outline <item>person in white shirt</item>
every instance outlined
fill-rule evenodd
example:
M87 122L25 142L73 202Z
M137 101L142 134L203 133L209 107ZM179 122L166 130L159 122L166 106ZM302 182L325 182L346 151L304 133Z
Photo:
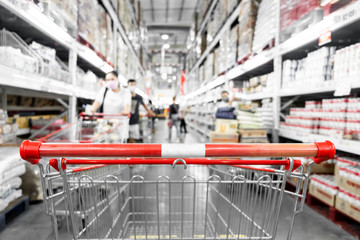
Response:
M105 79L105 86L98 92L94 102L93 102L91 111L94 113L98 110L105 114L117 114L126 115L130 114L131 94L129 90L120 86L120 83L118 79L118 74L115 70L106 74Z

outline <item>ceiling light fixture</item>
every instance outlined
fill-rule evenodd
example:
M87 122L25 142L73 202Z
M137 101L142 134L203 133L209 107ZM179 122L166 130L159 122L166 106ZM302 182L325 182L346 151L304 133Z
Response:
M162 34L161 37L163 40L168 40L169 39L169 35L167 34Z
M168 79L168 83L171 83L173 81L170 79Z
M164 44L163 47L165 49L169 49L170 47L170 45L168 44Z
M175 80L176 80L176 76L173 76L172 79Z

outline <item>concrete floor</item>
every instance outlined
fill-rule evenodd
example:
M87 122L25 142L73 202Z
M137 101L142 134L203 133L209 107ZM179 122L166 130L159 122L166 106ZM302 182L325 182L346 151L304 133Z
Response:
M31 239L42 240L53 239L53 235L50 218L44 213L43 204L39 203L30 205L30 209L12 221L5 230L0 233L0 240L10 240ZM318 240L325 239L323 240L341 239L346 240L355 238L333 223L310 208L305 205L304 211L297 216L295 222L292 238L293 240L314 239ZM292 200L289 196L285 196L280 214L278 229L276 239L286 239L290 217L288 213L291 212ZM145 142L160 143L169 142L168 138L168 129L165 121L158 121L156 124L156 133L145 139ZM199 136L193 135L191 130L187 135L183 134L184 143L195 143L203 141ZM174 132L172 142L179 142L179 140L175 139L175 132Z

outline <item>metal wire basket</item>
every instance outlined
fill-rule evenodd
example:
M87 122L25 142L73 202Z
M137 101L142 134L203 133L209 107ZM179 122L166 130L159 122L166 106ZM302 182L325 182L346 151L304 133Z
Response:
M311 166L334 156L335 152L334 145L329 142L310 144L134 144L67 144L47 143L24 141L20 147L21 157L33 164L39 164L46 211L52 218L55 239L225 239L276 239L276 234L281 206L285 195L293 198L293 209L289 211L288 236L290 240L295 217L303 208ZM312 156L314 160L305 172L301 161L290 158L273 160L250 160L217 158L238 156L261 157L267 156L276 157L283 157L289 154L295 156ZM304 189L300 191L300 180L294 192L285 190L286 179L291 176L304 181ZM49 164L45 169L38 159L46 157L60 157L56 159L50 159ZM250 165L283 165L281 169L258 168ZM69 168L69 165L102 164L83 167ZM55 183L63 187L57 192L53 191ZM183 164L185 169L174 167L178 164ZM291 172L298 167L299 173ZM62 158L64 155L75 159ZM113 157L123 157L118 160ZM208 157L218 157L213 160Z
M26 72L33 73L39 73L39 64L41 60L37 54L19 37L16 33L7 31L5 28L0 31L0 64L19 69Z

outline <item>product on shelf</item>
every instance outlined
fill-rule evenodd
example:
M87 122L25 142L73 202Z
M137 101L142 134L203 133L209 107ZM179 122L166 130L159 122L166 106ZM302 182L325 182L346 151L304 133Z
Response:
M339 187L347 191L357 195L360 195L360 166L358 165L345 165L343 166L338 168L339 172L338 179L337 178Z
M271 73L267 74L250 78L249 81L242 81L242 84L241 93L249 94L260 93L271 93L273 90L275 82L275 75L274 73Z
M262 127L266 129L272 129L274 124L273 111L273 104L270 99L263 99L261 102L261 107L258 107L256 110L255 114L261 121Z
M342 189L339 189L339 191L336 197L336 201L335 208L345 214L358 221L360 221L360 196Z
M10 32L3 28L0 32L0 64L6 66L11 67L30 73L38 73L39 69L40 58L16 33Z
M311 177L309 185L309 194L310 194L330 206L335 206L335 199L338 192L338 187L336 183L333 175L321 175L315 174L311 176Z
M280 18L281 40L283 41L287 39L292 35L301 31L302 31L312 24L321 21L323 17L323 10L319 6L319 0L305 0L301 1L295 0L281 0L280 8L281 8Z
M43 0L40 2L42 5L44 10L44 14L50 17L56 24L65 29L74 37L76 37L77 26L78 6L78 0Z
M336 181L339 182L340 177L339 176L339 170L341 167L350 166L360 166L360 160L355 158L344 156L337 156L336 159L336 163L334 173Z
M21 159L18 148L16 147L2 147L0 150L0 157L1 155L0 162L0 212L7 207L9 203L21 196L23 192L19 188L22 182L19 176L25 173L25 163Z
M40 44L36 42L32 42L30 46L34 52L35 52L40 56L42 60L40 63L40 73L45 76L61 81L66 82L71 82L70 74L69 71L68 66L57 57L55 49L50 48Z
M100 40L99 35L99 20L96 16L97 16L99 11L98 10L99 6L97 2L97 1L78 0L78 5L79 9L78 14L78 32L79 36L80 36L90 44L92 44L94 47L99 45L98 42Z
M239 21L239 31L238 56L237 54L238 61L241 61L245 59L252 54L252 47L254 30L259 1L257 0L248 0L250 1L245 1L241 3L241 9L240 9L238 21Z
M334 80L340 84L349 83L359 81L360 69L360 43L357 43L344 48L340 49L335 52L334 61Z
M307 89L311 87L319 88L331 85L332 83L332 73L334 62L333 58L335 51L335 47L323 47L318 50L308 53L306 58L298 60L285 60L283 63L283 67L282 88L287 89Z
M0 144L11 142L14 142L16 138L16 135L18 131L18 124L14 123L10 123L8 120L8 117L7 112L2 109L0 109Z
M214 132L210 132L210 142L215 143L238 143L238 141L239 135L236 133L228 133Z
M235 25L230 31L230 37L228 41L228 52L226 56L227 56L227 68L229 68L236 64L237 60L237 53L239 33L239 29L238 25Z
M216 132L225 133L237 133L238 129L238 122L237 120L223 119L216 119L215 126L215 130Z
M276 31L276 0L262 0L260 4L257 16L255 28L253 45L252 50L255 52L259 52L263 50L267 46L271 45L275 37Z
M77 77L78 75L77 81L77 85L83 88L88 90L95 91L100 87L98 78L93 72L89 70L85 73L83 70L78 67L77 70Z

